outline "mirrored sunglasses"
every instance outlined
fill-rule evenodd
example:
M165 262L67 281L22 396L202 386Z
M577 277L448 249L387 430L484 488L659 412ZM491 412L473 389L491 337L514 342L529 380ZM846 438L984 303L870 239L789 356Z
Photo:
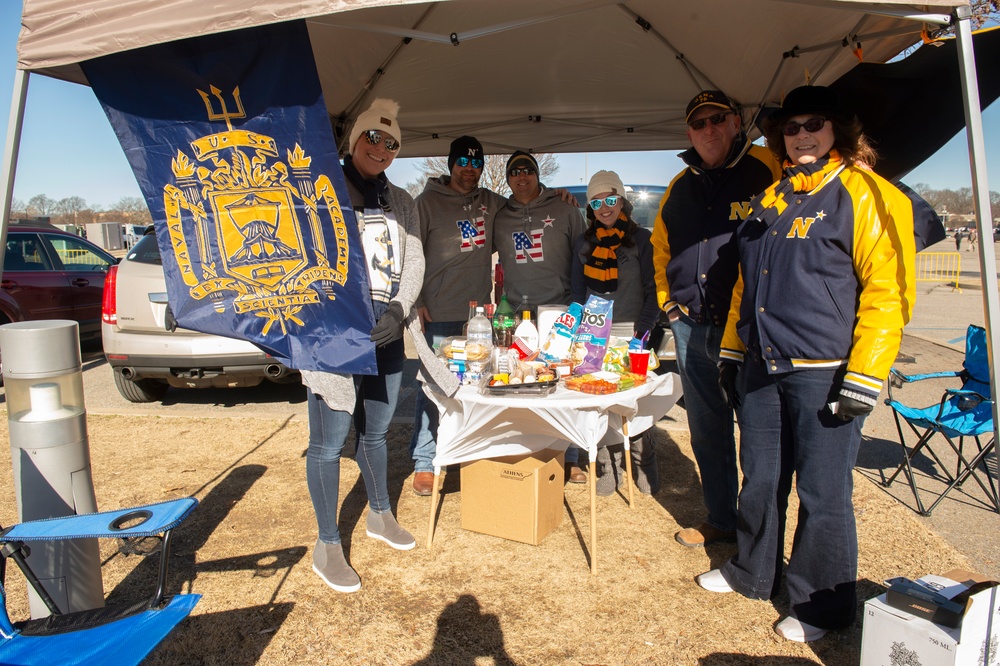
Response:
M532 167L517 167L509 170L508 173L508 177L525 176L536 175L536 170Z
M691 129L698 131L702 130L710 121L712 125L718 126L722 124L732 112L727 111L710 116L706 118L690 121L688 124Z
M375 146L384 141L384 146L387 151L392 152L396 152L400 146L399 142L390 136L384 135L379 130L366 130L363 134L368 144Z
M595 211L600 209L604 204L611 208L617 204L620 197L617 195L613 195L605 198L603 200L599 199L594 199L589 202L590 207Z
M814 133L820 131L828 120L826 118L818 117L810 119L803 123L789 122L781 126L781 130L782 134L789 137L798 135L801 129L805 129L808 133Z
M477 158L460 157L456 161L456 165L460 167L466 167L470 166L475 169L482 169L484 164L483 159Z

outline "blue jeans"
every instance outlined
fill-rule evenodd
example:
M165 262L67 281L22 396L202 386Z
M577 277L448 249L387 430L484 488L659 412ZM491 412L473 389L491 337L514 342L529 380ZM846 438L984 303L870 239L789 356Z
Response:
M740 461L745 479L739 497L738 553L721 568L724 577L732 588L750 598L767 599L777 594L782 568L787 505L794 475L800 505L795 535L786 573L792 615L806 623L825 629L842 629L853 624L856 606L857 539L852 500L853 482L852 472L860 445L863 417L845 423L829 412L826 404L835 401L845 370L810 370L770 375L762 362L749 354L736 383L742 397L739 419L741 436Z
M421 388L417 393L415 401L414 427L409 447L411 457L414 461L414 472L428 472L434 470L432 462L436 452L436 437L439 417L436 405L428 399ZM458 321L456 322L426 322L424 336L427 344L433 348L438 346L448 336L461 336L463 327L466 322Z
M684 405L687 415L692 447L701 475L703 498L707 511L706 523L720 530L731 532L737 529L737 498L739 490L733 412L728 406L718 385L719 372L717 366L723 328L710 325L702 325L684 315L670 324L676 345L677 363L682 384Z
M335 544L341 541L337 521L339 498L340 461L346 438L353 420L356 433L356 459L365 485L370 509L378 514L391 510L387 485L387 464L386 435L396 407L402 376L402 363L404 356L402 341L398 341L376 351L380 374L373 376L354 375L354 388L357 399L354 414L330 409L322 399L308 390L307 399L309 426L309 442L306 458L307 484L317 520L320 541Z

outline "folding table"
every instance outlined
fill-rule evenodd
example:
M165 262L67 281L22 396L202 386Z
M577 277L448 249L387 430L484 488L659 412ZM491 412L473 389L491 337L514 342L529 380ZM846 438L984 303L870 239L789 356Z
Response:
M572 443L588 451L590 458L589 484L591 511L591 572L596 574L596 456L598 447L621 441L629 448L629 436L644 432L672 408L681 395L679 376L673 373L661 375L650 374L645 383L626 391L602 395L594 395L568 390L561 383L551 395L483 396L476 386L462 386L454 396L448 397L429 384L424 384L425 393L437 405L440 417L436 442L435 471L428 531L428 549L432 546L439 491L440 472L444 466L481 459L526 454L548 448L565 449ZM632 502L632 481L629 469L629 502ZM626 451L627 466L632 467Z

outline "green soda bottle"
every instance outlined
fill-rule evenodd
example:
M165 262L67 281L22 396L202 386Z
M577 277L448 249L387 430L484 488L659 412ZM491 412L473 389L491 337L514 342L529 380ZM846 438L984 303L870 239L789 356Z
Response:
M494 345L504 349L509 348L513 341L513 336L515 324L514 312L507 299L506 295L502 295L493 317Z

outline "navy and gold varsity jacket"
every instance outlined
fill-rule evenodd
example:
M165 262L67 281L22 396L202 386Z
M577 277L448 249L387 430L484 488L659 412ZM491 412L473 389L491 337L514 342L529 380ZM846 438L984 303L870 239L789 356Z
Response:
M680 155L689 166L675 177L662 198L652 234L654 264L658 306L666 312L678 308L700 323L725 326L733 287L736 281L738 260L733 247L729 243L736 229L749 213L751 200L781 177L780 164L769 150L749 143L743 133L737 138L725 166L706 171L693 147Z
M740 276L734 293L720 355L723 360L741 361L746 348L755 349L771 374L814 368L833 368L848 364L841 394L874 405L899 348L903 327L910 319L915 298L914 241L911 202L893 185L874 173L855 166L846 166L834 150L827 158L811 165L786 167L786 176L753 201L751 214L735 233L740 257Z

